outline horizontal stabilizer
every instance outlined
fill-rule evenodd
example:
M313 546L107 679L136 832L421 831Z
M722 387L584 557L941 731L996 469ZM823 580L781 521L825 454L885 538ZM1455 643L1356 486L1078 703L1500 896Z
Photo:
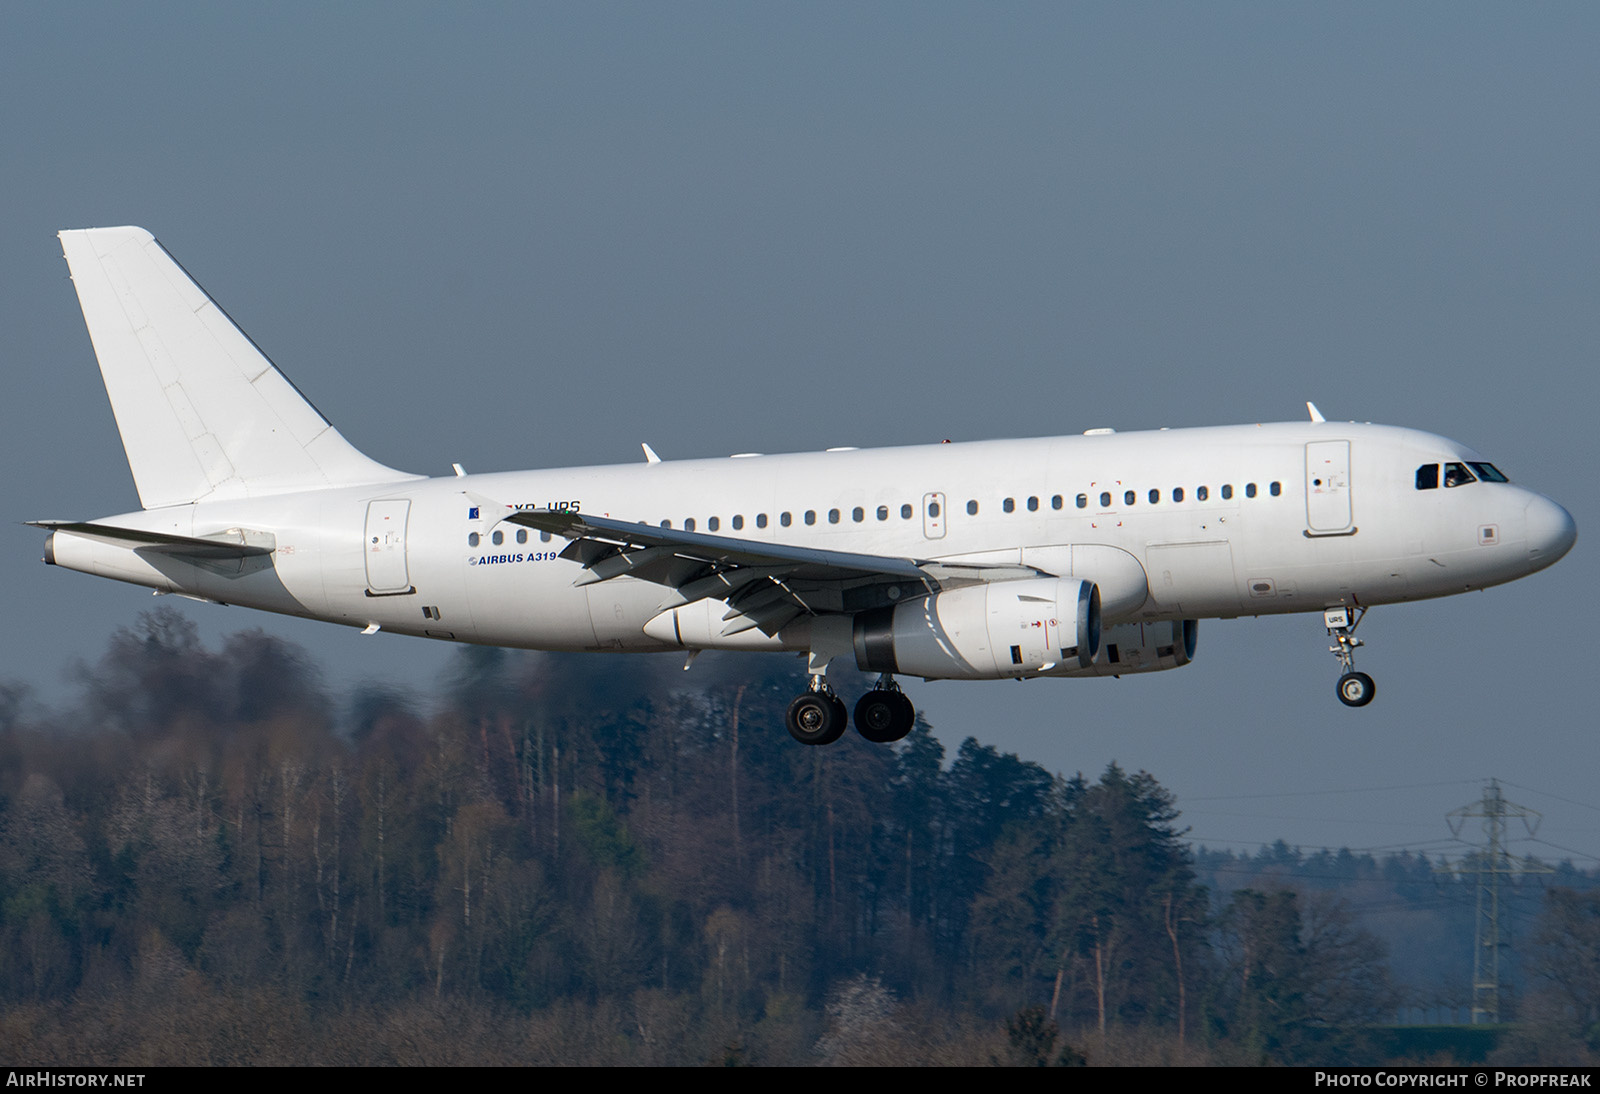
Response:
M132 529L92 522L45 520L25 523L51 531L136 549L140 548L179 557L197 560L226 560L271 555L276 549L275 537L269 533L232 529L212 537L191 537Z

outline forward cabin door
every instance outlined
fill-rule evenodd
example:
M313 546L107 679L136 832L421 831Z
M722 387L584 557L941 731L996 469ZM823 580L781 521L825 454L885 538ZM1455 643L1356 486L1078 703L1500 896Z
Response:
M370 501L367 512L364 547L369 596L392 595L411 592L406 553L406 535L410 500L391 500Z
M1350 482L1350 442L1346 440L1307 443L1306 448L1306 486L1307 530L1312 535L1335 535L1350 532L1352 524L1352 508Z

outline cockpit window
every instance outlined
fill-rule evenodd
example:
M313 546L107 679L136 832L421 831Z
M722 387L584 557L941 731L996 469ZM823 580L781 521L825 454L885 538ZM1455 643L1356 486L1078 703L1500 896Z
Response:
M1439 468L1437 464L1427 464L1419 467L1416 472L1415 486L1417 490L1423 490L1436 489L1439 484Z
M1444 482L1446 488L1460 487L1477 481L1465 464L1452 462L1445 465Z
M1480 462L1474 462L1467 464L1481 481L1496 483L1505 483L1510 480L1492 464Z

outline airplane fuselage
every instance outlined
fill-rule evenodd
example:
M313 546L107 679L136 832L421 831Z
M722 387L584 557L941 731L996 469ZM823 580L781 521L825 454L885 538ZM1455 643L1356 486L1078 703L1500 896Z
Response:
M1108 623L1320 611L1336 604L1374 605L1448 595L1513 580L1554 561L1569 517L1544 497L1512 483L1474 481L1455 488L1417 489L1419 466L1482 462L1481 456L1441 436L1395 427L1321 422L1169 430L473 475L175 506L104 518L106 524L200 538L239 528L272 534L270 564L209 565L72 537L54 537L54 562L169 592L386 631L501 646L569 650L663 650L687 644L645 633L663 607L662 587L627 577L576 587L584 568L561 556L565 540L502 521L507 509L560 509L749 540L895 557L1029 566L1042 572L1099 579ZM753 631L692 643L731 648L804 649L805 633Z

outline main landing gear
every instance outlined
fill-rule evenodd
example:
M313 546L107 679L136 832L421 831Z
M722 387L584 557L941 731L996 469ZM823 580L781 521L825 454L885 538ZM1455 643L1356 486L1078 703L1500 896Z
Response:
M844 706L821 675L812 675L808 691L793 700L787 711L786 725L791 735L802 744L817 746L831 744L838 740L847 726L847 714Z
M821 674L811 676L809 688L791 703L786 716L786 727L795 740L808 745L832 744L842 736L848 722L845 708ZM866 693L856 704L854 718L857 729L866 740L876 743L891 743L902 739L909 733L915 722L915 708L889 675L883 674L874 689Z
M1325 624L1335 643L1329 650L1339 658L1342 672L1335 689L1341 702L1350 707L1361 707L1370 703L1375 694L1375 683L1370 675L1354 670L1353 651L1364 643L1353 633L1368 609L1357 606L1326 609L1324 613Z
M915 720L915 708L888 673L881 675L874 689L864 694L855 706L854 719L858 732L866 739L874 743L889 743L903 739L910 732Z

